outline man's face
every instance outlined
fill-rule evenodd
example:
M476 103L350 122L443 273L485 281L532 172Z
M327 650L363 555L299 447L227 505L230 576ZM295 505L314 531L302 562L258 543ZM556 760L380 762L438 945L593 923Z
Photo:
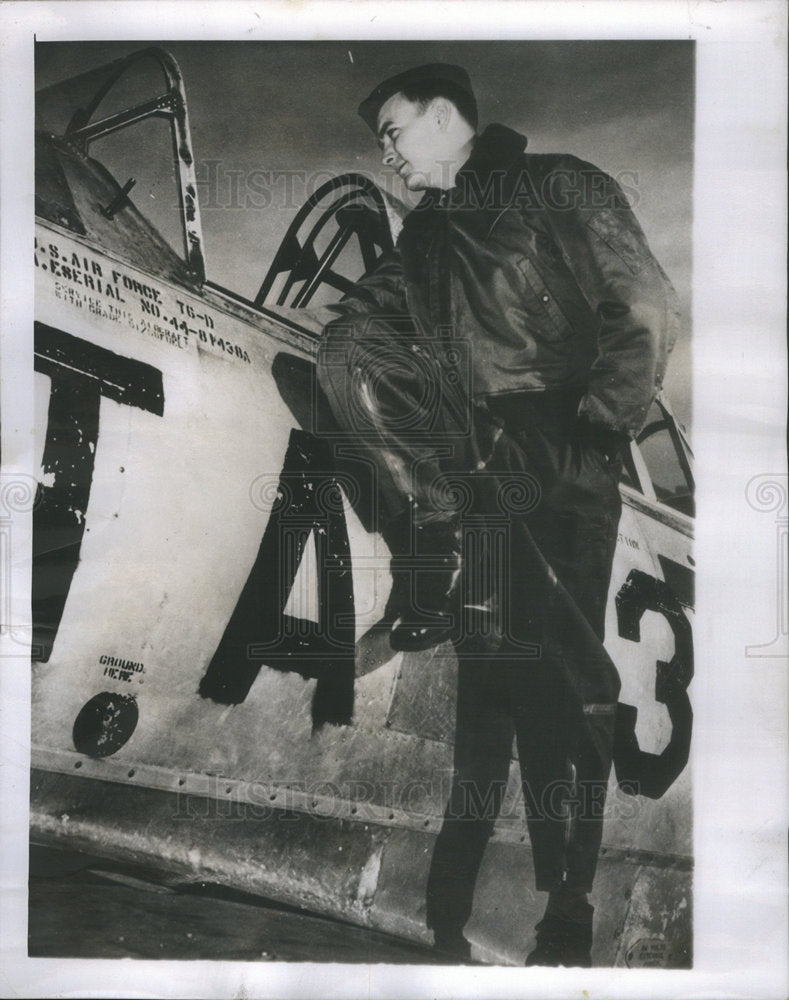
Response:
M377 120L377 133L383 164L396 170L409 190L416 191L431 187L441 187L442 170L440 161L445 155L445 134L437 115L433 113L431 104L423 112L419 104L410 101L398 93L389 98L380 109Z

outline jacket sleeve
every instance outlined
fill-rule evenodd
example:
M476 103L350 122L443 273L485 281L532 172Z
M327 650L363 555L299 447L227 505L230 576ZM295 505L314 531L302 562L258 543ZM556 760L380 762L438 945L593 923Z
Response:
M649 407L662 386L668 357L678 332L679 316L676 295L666 274L656 260L619 184L594 166L566 156L543 184L543 198L553 233L569 269L596 318L597 353L591 367L587 391L580 404L578 415L595 425L633 438L644 425Z

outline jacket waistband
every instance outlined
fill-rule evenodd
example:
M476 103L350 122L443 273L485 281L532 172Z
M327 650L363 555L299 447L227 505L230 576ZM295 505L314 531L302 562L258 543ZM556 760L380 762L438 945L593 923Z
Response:
M574 387L536 391L523 391L485 396L485 406L495 419L511 430L524 430L535 424L545 430L567 434L572 432L577 425L579 404L585 392L585 387Z

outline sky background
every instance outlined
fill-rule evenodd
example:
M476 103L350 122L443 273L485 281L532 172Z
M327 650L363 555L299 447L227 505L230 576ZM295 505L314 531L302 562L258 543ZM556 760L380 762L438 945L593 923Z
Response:
M167 42L162 45L178 60L184 79L199 186L208 278L248 297L254 296L294 213L315 187L330 176L353 170L369 175L395 196L409 199L396 176L382 168L374 139L355 111L359 102L381 80L408 67L434 61L458 62L468 70L477 95L481 126L498 121L527 135L529 152L568 152L626 180L637 215L655 253L678 290L685 326L669 367L665 387L679 419L690 424L690 342L694 104L694 43L681 41L539 42L351 42ZM164 122L150 122L90 150L123 182L135 176L134 202L169 236L173 231L174 189L162 180L171 154ZM89 43L40 43L36 49L36 88L46 87L151 44L130 42ZM142 66L137 83L161 92L160 76ZM44 123L54 130L60 122L53 119Z

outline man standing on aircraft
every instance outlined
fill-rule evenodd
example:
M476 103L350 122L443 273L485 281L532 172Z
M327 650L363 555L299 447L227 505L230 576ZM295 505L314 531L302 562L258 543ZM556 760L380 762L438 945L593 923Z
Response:
M674 293L617 184L600 170L569 155L525 155L526 138L499 124L477 133L477 105L467 73L458 66L435 64L413 68L378 85L358 111L377 137L384 163L396 171L407 188L425 195L405 220L396 248L345 297L323 335L317 373L339 427L363 440L377 471L383 504L379 527L392 553L393 586L388 605L393 649L418 651L450 639L459 651L458 712L452 792L432 860L427 890L427 921L438 947L461 958L470 954L463 928L471 913L475 880L506 786L513 734L517 741L537 889L549 895L528 965L591 965L593 907L588 903L602 834L602 811L611 761L618 674L602 649L606 601L620 512L618 485L623 452L640 429L661 383L678 324ZM478 516L510 510L506 558L488 556L464 525L470 509ZM527 490L531 501L520 509L501 507L508 485ZM457 504L457 482L468 488L467 503Z

